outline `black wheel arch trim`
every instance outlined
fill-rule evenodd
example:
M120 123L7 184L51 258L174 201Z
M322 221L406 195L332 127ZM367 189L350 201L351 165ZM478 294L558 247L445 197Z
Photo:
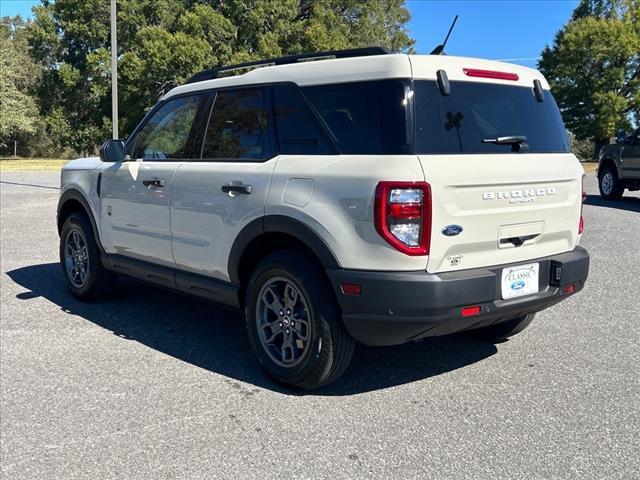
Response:
M77 201L83 208L89 219L98 248L101 253L105 252L100 239L99 232L96 221L89 203L85 196L78 190L71 187L63 192L58 202L57 211L57 222L58 234L63 226L60 222L60 214L65 204L70 200Z
M316 231L301 221L284 215L267 215L251 222L244 227L236 238L231 248L228 260L228 272L231 282L240 285L240 263L245 252L250 243L262 235L270 233L280 233L289 235L296 238L312 250L326 269L341 269L340 263L329 247Z
M605 169L611 165L615 170L617 174L619 179L622 178L622 169L620 164L620 160L610 157L606 157L599 161L598 170L598 174L597 172L598 180L601 176L601 172Z

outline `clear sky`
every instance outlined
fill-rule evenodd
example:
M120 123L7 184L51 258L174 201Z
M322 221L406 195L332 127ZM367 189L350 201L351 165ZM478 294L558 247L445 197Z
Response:
M569 18L573 10L578 4L577 0L408 0L407 5L413 16L409 26L412 37L416 39L416 48L419 53L428 53L437 45L442 42L455 15L461 16L447 45L446 52L452 55L480 57L494 59L522 59L514 62L535 67L536 60L544 46L552 42L555 34ZM0 0L1 16L19 14L26 18L31 17L31 7L40 2L32 0Z
M579 2L575 0L494 0L490 1L472 0L443 1L439 0L408 0L407 5L413 16L409 25L411 34L416 41L416 49L418 53L426 54L443 41L455 15L460 15L445 51L449 54L494 59L525 59L514 62L534 67L538 56L546 44L551 44L557 31L568 21L573 11Z

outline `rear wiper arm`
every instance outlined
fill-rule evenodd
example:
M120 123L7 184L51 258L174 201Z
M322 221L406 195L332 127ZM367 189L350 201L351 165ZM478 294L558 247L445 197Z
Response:
M489 143L499 145L511 145L513 152L518 152L527 148L528 148L527 137L522 135L514 135L512 136L507 136L492 138L486 138L482 140L482 143Z

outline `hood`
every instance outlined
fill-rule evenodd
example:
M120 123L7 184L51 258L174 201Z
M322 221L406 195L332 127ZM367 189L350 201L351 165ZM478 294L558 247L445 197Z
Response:
M64 165L62 169L64 171L92 170L98 167L101 163L100 157L87 157L73 160Z

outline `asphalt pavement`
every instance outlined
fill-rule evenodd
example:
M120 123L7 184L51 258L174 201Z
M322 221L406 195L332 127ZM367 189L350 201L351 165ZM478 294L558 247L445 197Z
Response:
M4 479L145 478L280 478L376 478L503 479L526 478L632 479L640 477L640 194L629 194L619 203L600 200L593 175L587 177L586 232L582 243L591 253L591 274L584 291L542 313L526 331L497 346L458 335L389 348L357 347L352 365L337 384L306 394L293 393L268 381L254 361L239 316L224 309L127 280L121 282L115 298L94 305L78 302L66 291L57 261L58 238L54 222L59 180L57 173L3 173L0 178L0 477Z

